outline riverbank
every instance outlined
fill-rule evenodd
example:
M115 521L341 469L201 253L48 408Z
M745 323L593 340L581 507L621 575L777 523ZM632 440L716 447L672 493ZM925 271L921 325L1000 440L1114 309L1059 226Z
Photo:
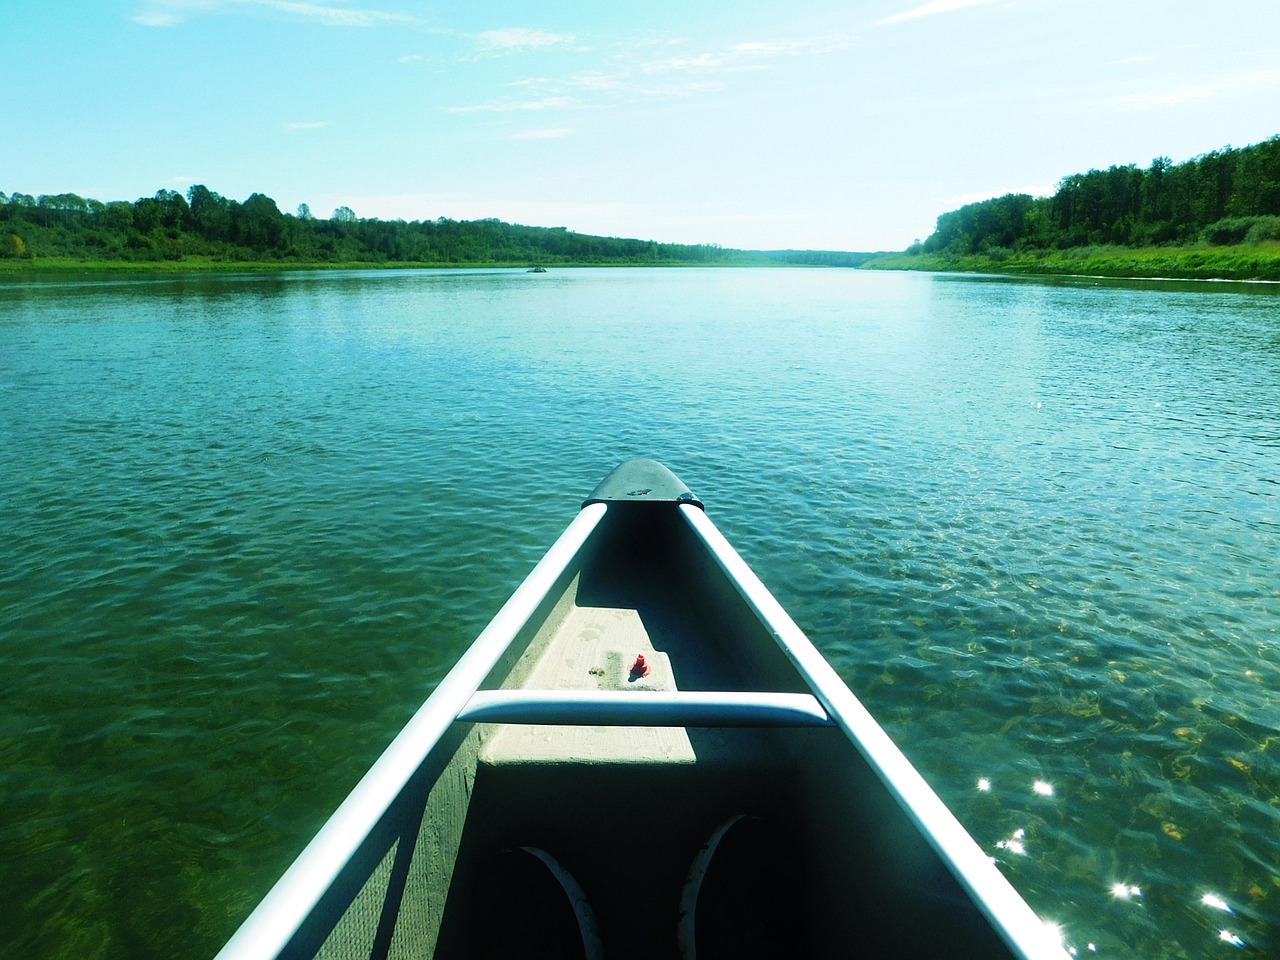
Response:
M463 270L506 269L532 270L535 265L525 261L315 261L293 260L246 261L199 257L155 261L99 260L49 257L28 259L0 259L0 278L50 276L63 278L75 275L131 274L171 274L191 272L246 272L261 273L307 271L444 269ZM626 268L808 268L819 269L831 266L856 266L861 263L831 264L804 262L800 260L774 259L762 255L755 259L702 261L696 260L631 261L627 260L576 260L543 264L544 270L609 267ZM848 254L849 257L870 257L872 254Z
M1280 282L1280 242L1222 246L1128 248L1095 246L1073 249L963 256L906 252L856 255L866 258L860 269L1059 276L1067 275L1118 278L1255 281ZM191 256L173 260L145 261L62 258L0 259L0 277L99 275L117 273L134 275L191 272L259 272L421 269L530 269L533 265L526 261L372 261L234 260L212 257ZM704 267L821 266L761 258L754 262L678 260L656 261L574 261L546 264L549 269L610 266L623 267Z
M44 258L0 260L0 276L91 274L116 273L139 274L143 273L226 272L269 272L393 269L530 269L533 265L527 262L511 262L507 261L479 262L336 261L332 262L289 260L244 261L195 256L172 260L147 261ZM683 266L696 264L682 262L657 264L663 266ZM555 267L601 265L600 264L554 264Z
M938 271L1040 275L1079 275L1119 278L1280 281L1280 242L1225 246L1157 247L1140 248L1095 246L1062 250L1005 251L992 255L964 255L895 253L872 258L863 265L863 269Z

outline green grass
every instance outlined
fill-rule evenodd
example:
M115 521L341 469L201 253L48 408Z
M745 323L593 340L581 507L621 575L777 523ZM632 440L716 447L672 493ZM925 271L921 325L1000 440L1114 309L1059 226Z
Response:
M1028 275L1068 275L1118 278L1252 280L1280 281L1280 242L1222 246L1152 247L1147 248L1089 247L1064 250L1005 252L994 256L893 253L873 257L864 264L863 269L942 271ZM209 271L270 272L308 270L490 268L528 268L529 262L365 262L241 261L193 256L177 260L149 261L100 260L68 258L0 259L0 277L117 273L144 274ZM668 261L659 263L549 263L551 269L579 266L732 266L737 264Z
M0 277L29 276L67 276L73 274L127 273L132 274L179 273L198 271L247 272L418 269L530 269L530 261L477 261L453 262L391 261L246 261L190 256L176 260L140 261L82 259L58 257L40 257L29 259L0 259ZM617 260L544 262L548 270L584 267L661 267L678 268L793 267L809 269L826 269L822 266L766 261L752 262L681 260L643 261Z
M1280 281L1280 241L1226 246L1152 247L1144 248L1112 247L1091 247L1062 250L1010 252L991 256L974 255L962 256L934 254L887 254L867 262L863 268L1038 275L1076 275L1121 278L1148 278Z
M401 268L529 268L528 262L440 263L383 261L321 262L293 261L243 261L191 256L177 260L143 261L80 259L56 257L0 260L0 275L8 275L124 272L131 273L171 273L201 271L233 271L270 272L308 270L394 269Z

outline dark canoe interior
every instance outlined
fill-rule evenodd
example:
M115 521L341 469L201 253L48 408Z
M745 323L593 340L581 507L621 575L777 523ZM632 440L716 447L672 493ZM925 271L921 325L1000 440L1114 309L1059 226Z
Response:
M737 815L759 816L786 840L766 868L787 953L799 956L934 957L994 958L1013 955L840 729L551 728L456 722L295 937L285 957L476 957L486 926L511 922L508 906L496 899L486 875L498 850L530 846L549 852L579 882L596 916L606 958L676 958L681 891L694 858L718 826ZM672 504L615 504L483 687L530 687L550 670L566 684L626 686L625 666L639 642L679 689L808 692L792 665ZM776 955L779 943L760 939L758 955ZM620 637L611 637L608 623L619 624Z

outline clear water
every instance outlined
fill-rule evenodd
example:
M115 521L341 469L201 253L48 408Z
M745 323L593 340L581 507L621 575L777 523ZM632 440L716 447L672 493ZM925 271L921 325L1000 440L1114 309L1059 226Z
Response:
M810 270L564 270L547 274L426 272L221 276L0 284L0 863L0 956L203 959L217 950L571 518L580 500L617 461L640 455L664 460L705 500L715 520L1031 903L1081 955L1172 959L1280 951L1280 298L1271 288L1008 280Z

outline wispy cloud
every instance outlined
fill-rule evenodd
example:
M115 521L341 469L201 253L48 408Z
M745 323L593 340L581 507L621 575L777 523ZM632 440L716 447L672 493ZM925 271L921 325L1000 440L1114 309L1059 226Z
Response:
M577 74L571 79L571 84L574 89L587 92L603 92L620 90L626 86L624 76L619 74L609 74L596 71L590 71Z
M581 102L570 96L554 96L537 99L522 100L511 98L500 98L480 104L452 107L446 108L446 112L458 114L477 113L502 113L576 108L582 106Z
M594 68L561 75L543 74L507 82L506 86L518 90L518 94L493 98L481 103L445 108L452 114L472 114L579 108L612 108L627 104L675 101L722 90L734 72L768 69L777 59L836 52L854 45L850 38L841 36L751 41L691 52L687 38L648 36L595 48L596 52L607 51ZM482 36L497 50L533 50L569 46L575 52L588 52L594 48L579 45L577 36L521 29L497 31Z
M620 89L626 85L626 72L604 73L596 71L586 71L567 78L533 77L512 81L507 85L512 87L558 91L611 91Z
M947 13L957 10L987 3L992 0L933 0L933 1L880 20L880 24L890 24L923 17Z
M772 58L822 54L845 49L851 45L851 40L839 36L822 38L802 38L786 40L742 42L725 48L700 53L670 56L647 60L640 65L642 72L650 74L688 70L707 72L714 71L755 70L764 69Z
M522 131L512 135L511 139L521 141L530 141L560 139L571 135L575 132L570 128L561 127L555 128L539 129Z
M351 27L366 27L396 23L416 23L416 18L409 15L349 5L312 3L305 0L149 0L132 19L137 24L152 27L171 27L182 23L191 15L240 9L248 11L266 12L328 26Z
M415 23L415 18L408 15L363 8L330 6L292 0L236 0L240 2L269 9L302 19L310 20L331 26L373 26L386 23Z
M641 70L648 74L685 70L699 70L704 71L725 69L731 65L733 58L727 51L716 51L691 55L671 57L648 61L641 65Z
M478 34L476 38L483 52L513 53L534 50L541 50L551 47L574 43L577 38L572 34L560 34L541 30L525 28L506 28L491 30Z
M850 46L851 41L841 36L818 38L807 38L767 41L754 41L738 43L730 48L731 53L738 56L791 56L833 52Z
M724 84L718 80L697 74L687 75L672 74L670 78L660 75L654 76L640 68L621 66L613 72L587 71L562 78L538 77L512 81L507 86L523 89L530 101L541 95L542 100L570 100L576 106L615 106L621 103L660 100L671 101L723 88Z
M1222 80L1116 97L1113 102L1122 109L1133 110L1143 110L1177 106L1185 103L1211 99L1237 91L1275 86L1280 83L1280 70L1271 69Z

